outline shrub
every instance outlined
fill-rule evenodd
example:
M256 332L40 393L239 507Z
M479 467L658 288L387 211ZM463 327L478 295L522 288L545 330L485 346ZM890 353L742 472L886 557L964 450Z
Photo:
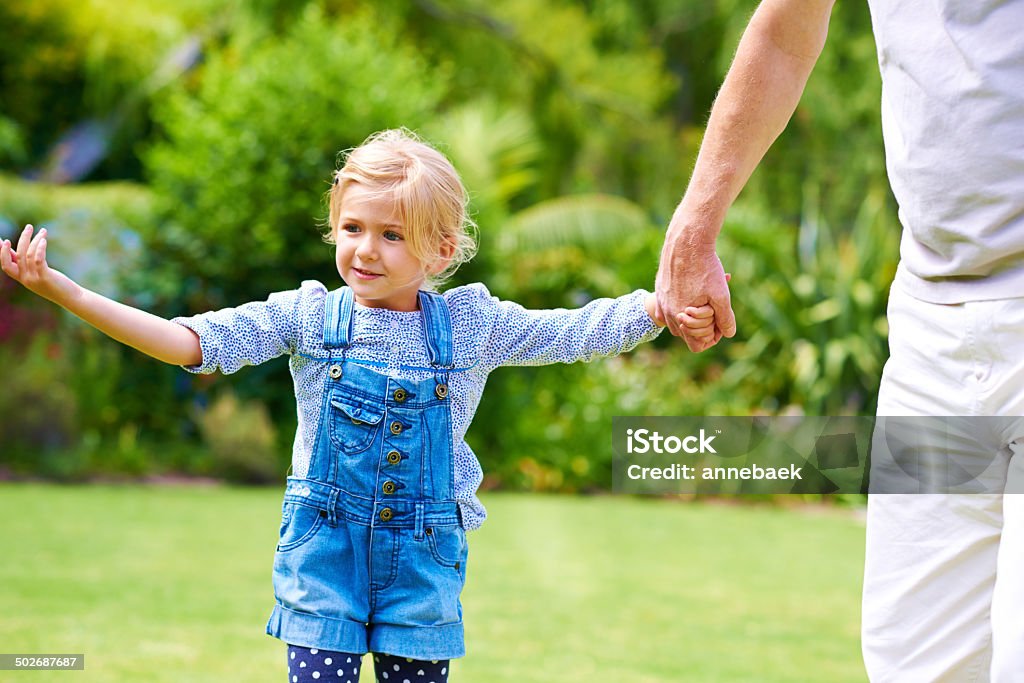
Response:
M265 406L257 401L240 401L231 391L225 391L216 398L207 409L198 411L195 417L205 445L214 456L213 472L229 480L245 483L266 483L279 481L283 468L277 448L276 433Z
M356 145L377 129L400 126L417 127L429 119L445 89L446 71L430 67L400 40L401 33L387 18L365 13L341 19L325 18L314 3L281 36L262 35L256 30L239 29L225 48L211 54L194 81L178 85L159 101L154 117L163 138L144 154L148 176L163 202L165 223L145 234L157 283L171 300L188 299L193 311L233 304L276 290L294 288L301 279L332 276L331 250L321 242L322 203L339 151Z

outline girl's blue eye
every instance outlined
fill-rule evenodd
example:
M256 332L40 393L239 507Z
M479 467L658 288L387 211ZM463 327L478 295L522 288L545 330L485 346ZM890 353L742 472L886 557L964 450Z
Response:
M386 231L384 234L385 239L389 241L402 241L404 238L398 233L391 231Z
M359 232L360 228L354 224L345 224L341 227L343 231L351 233Z

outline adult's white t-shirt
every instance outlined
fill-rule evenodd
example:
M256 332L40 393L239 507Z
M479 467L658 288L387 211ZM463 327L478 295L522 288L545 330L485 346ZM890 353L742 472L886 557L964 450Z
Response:
M898 203L903 232L897 282L915 297L938 304L1024 296L1024 0L869 0L882 78L882 121L889 180Z

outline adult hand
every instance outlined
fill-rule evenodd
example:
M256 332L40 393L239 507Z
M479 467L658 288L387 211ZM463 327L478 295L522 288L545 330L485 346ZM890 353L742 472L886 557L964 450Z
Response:
M658 307L672 334L683 338L692 352L700 352L714 346L721 338L734 336L736 329L735 318L732 309L727 277L714 249L714 243L695 243L686 239L685 233L670 230L663 248L655 286ZM678 316L688 307L697 307L709 305L714 311L715 323L713 333L705 336L696 336L680 323Z

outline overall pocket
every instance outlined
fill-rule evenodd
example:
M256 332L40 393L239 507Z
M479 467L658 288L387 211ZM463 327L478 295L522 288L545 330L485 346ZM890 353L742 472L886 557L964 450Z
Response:
M336 393L330 397L329 430L332 444L350 454L355 454L364 451L373 443L384 415L384 407L367 402L365 403L347 394Z
M445 526L443 527L430 527L425 530L426 540L432 556L441 567L463 569L467 556L467 542L464 528L457 526Z
M282 520L277 548L277 552L285 552L296 549L311 540L323 526L327 513L315 507L294 502L286 502L283 507Z

